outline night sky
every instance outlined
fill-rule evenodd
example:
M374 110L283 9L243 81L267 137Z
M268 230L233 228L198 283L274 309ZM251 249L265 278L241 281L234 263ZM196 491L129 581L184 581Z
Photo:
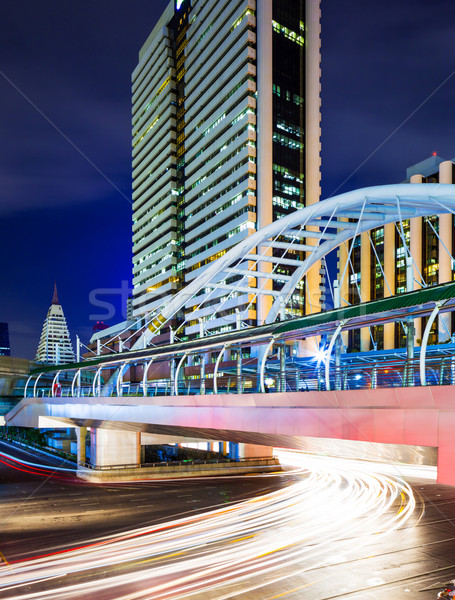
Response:
M43 321L52 298L54 279L73 338L77 332L85 343L92 333L93 317L101 318L105 310L90 303L90 293L98 289L115 290L97 298L115 302L116 314L102 319L111 324L122 320L120 289L131 281L131 125L130 80L140 49L168 0L83 0L76 3L65 0L1 0L0 9L0 213L1 271L0 320L9 322L13 356L34 358ZM322 197L364 186L403 181L407 167L435 153L445 158L455 157L455 2L451 0L363 0L322 0Z

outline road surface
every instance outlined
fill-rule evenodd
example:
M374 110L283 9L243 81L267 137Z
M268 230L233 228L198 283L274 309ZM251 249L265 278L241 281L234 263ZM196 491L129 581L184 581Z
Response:
M53 599L140 600L159 599L216 600L227 599L252 600L328 600L332 598L390 600L415 597L423 600L436 598L437 589L455 576L455 488L435 484L431 479L420 479L396 469L380 475L360 462L327 460L287 454L287 462L294 463L295 471L283 474L121 484L101 486L78 481L71 472L53 470L54 459L40 460L1 444L0 497L2 507L0 549L4 561L0 569L0 598L11 600Z

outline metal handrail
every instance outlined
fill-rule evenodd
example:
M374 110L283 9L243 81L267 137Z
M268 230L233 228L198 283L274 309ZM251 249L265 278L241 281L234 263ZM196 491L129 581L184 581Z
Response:
M408 360L403 357L381 361L355 362L331 367L329 381L331 389L353 390L358 389L372 389L390 387L421 386L421 373L419 367L419 359ZM284 376L285 389L289 391L325 391L326 385L323 367L315 362L314 364L293 363L287 366ZM455 355L427 356L425 364L425 385L455 385ZM171 395L171 379L161 379L147 381L147 396L159 397ZM238 377L230 373L217 375L217 394L237 393ZM201 378L185 379L178 382L178 395L195 395L200 393L201 385ZM254 373L243 373L241 377L241 393L254 393L258 391L259 375ZM264 381L271 378L275 384L266 387L265 392L277 392L279 388L278 382L280 377L279 371L268 361L264 373ZM122 396L143 396L142 383L125 383L122 392ZM46 398L52 396L52 390L48 385L34 388L36 396ZM93 396L92 385L83 385L74 389L80 397ZM213 394L213 377L205 377L205 394ZM63 386L58 397L70 397L71 390L70 386ZM109 396L117 396L115 386L108 390ZM27 388L27 397L33 397L33 391Z
M230 458L208 459L194 459L175 461L164 461L153 463L140 463L111 465L96 465L86 462L78 463L78 466L94 470L110 470L140 468L150 468L176 466L182 466L206 464L220 464L235 463L258 462L264 462L278 459L275 457L247 457L238 459Z

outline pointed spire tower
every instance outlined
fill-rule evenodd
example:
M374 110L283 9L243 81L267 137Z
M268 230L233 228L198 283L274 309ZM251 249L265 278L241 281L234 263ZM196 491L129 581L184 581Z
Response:
M74 354L66 321L62 307L59 302L56 283L55 282L52 302L44 322L35 360L38 362L50 364L64 364L74 362Z

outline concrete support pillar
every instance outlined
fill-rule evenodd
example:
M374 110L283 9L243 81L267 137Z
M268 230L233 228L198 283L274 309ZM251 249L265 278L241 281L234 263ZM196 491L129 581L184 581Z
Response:
M361 234L361 264L360 273L361 277L360 284L360 288L361 302L371 301L371 246L369 238L369 232L365 232ZM363 352L371 350L371 339L369 327L365 327L360 329L360 350Z
M305 74L305 84L301 88L300 95L305 98L305 122L301 124L305 132L305 165L301 165L301 172L305 174L305 190L304 195L306 207L320 200L321 133L320 126L321 92L321 75L320 62L321 40L321 12L319 0L306 0L305 7L305 44L306 50L302 49L301 56L306 62L300 66ZM319 260L309 271L306 276L307 280L305 299L305 313L309 314L321 311L321 291L320 287L321 279L320 271L321 264Z
M227 452L227 442L219 441L221 442L218 442L219 449L218 452L223 455L225 455Z
M240 456L239 455L239 444L237 443L232 443L231 441L229 451L229 458L236 460L238 460Z
M86 462L86 441L87 427L79 427L75 429L77 441L77 464L82 464Z
M273 447L269 446L257 445L238 443L239 458L273 458Z
M91 463L95 466L132 465L140 464L141 457L140 454L140 438L141 434L139 432L119 431L97 428L90 431L91 437Z
M273 91L272 85L273 79L272 67L273 63L272 44L273 33L272 28L272 0L262 0L257 6L257 27L258 37L257 60L257 160L261 165L257 175L257 228L261 229L273 221ZM273 297L260 294L256 300L258 326L263 324L272 306ZM269 274L272 270L272 263L262 260L258 265L258 270ZM261 277L257 286L272 290L272 282L270 278L267 282Z
M455 426L455 412L450 410L445 411L439 410L438 454L437 475L437 482L443 484L455 486L455 440L454 436Z
M438 281L439 285L453 280L451 263L453 224L453 217L451 213L447 214L439 215L439 241L438 254L439 260ZM445 313L438 316L438 342L444 342L449 341L452 332L451 327L451 313ZM453 165L451 161L444 161L439 166L439 183L452 184L452 169Z
M384 226L384 273L385 277L384 286L384 297L389 297L395 295L396 291L395 280L396 258L395 235L395 223L388 224ZM393 349L395 346L395 322L384 324L384 349Z

